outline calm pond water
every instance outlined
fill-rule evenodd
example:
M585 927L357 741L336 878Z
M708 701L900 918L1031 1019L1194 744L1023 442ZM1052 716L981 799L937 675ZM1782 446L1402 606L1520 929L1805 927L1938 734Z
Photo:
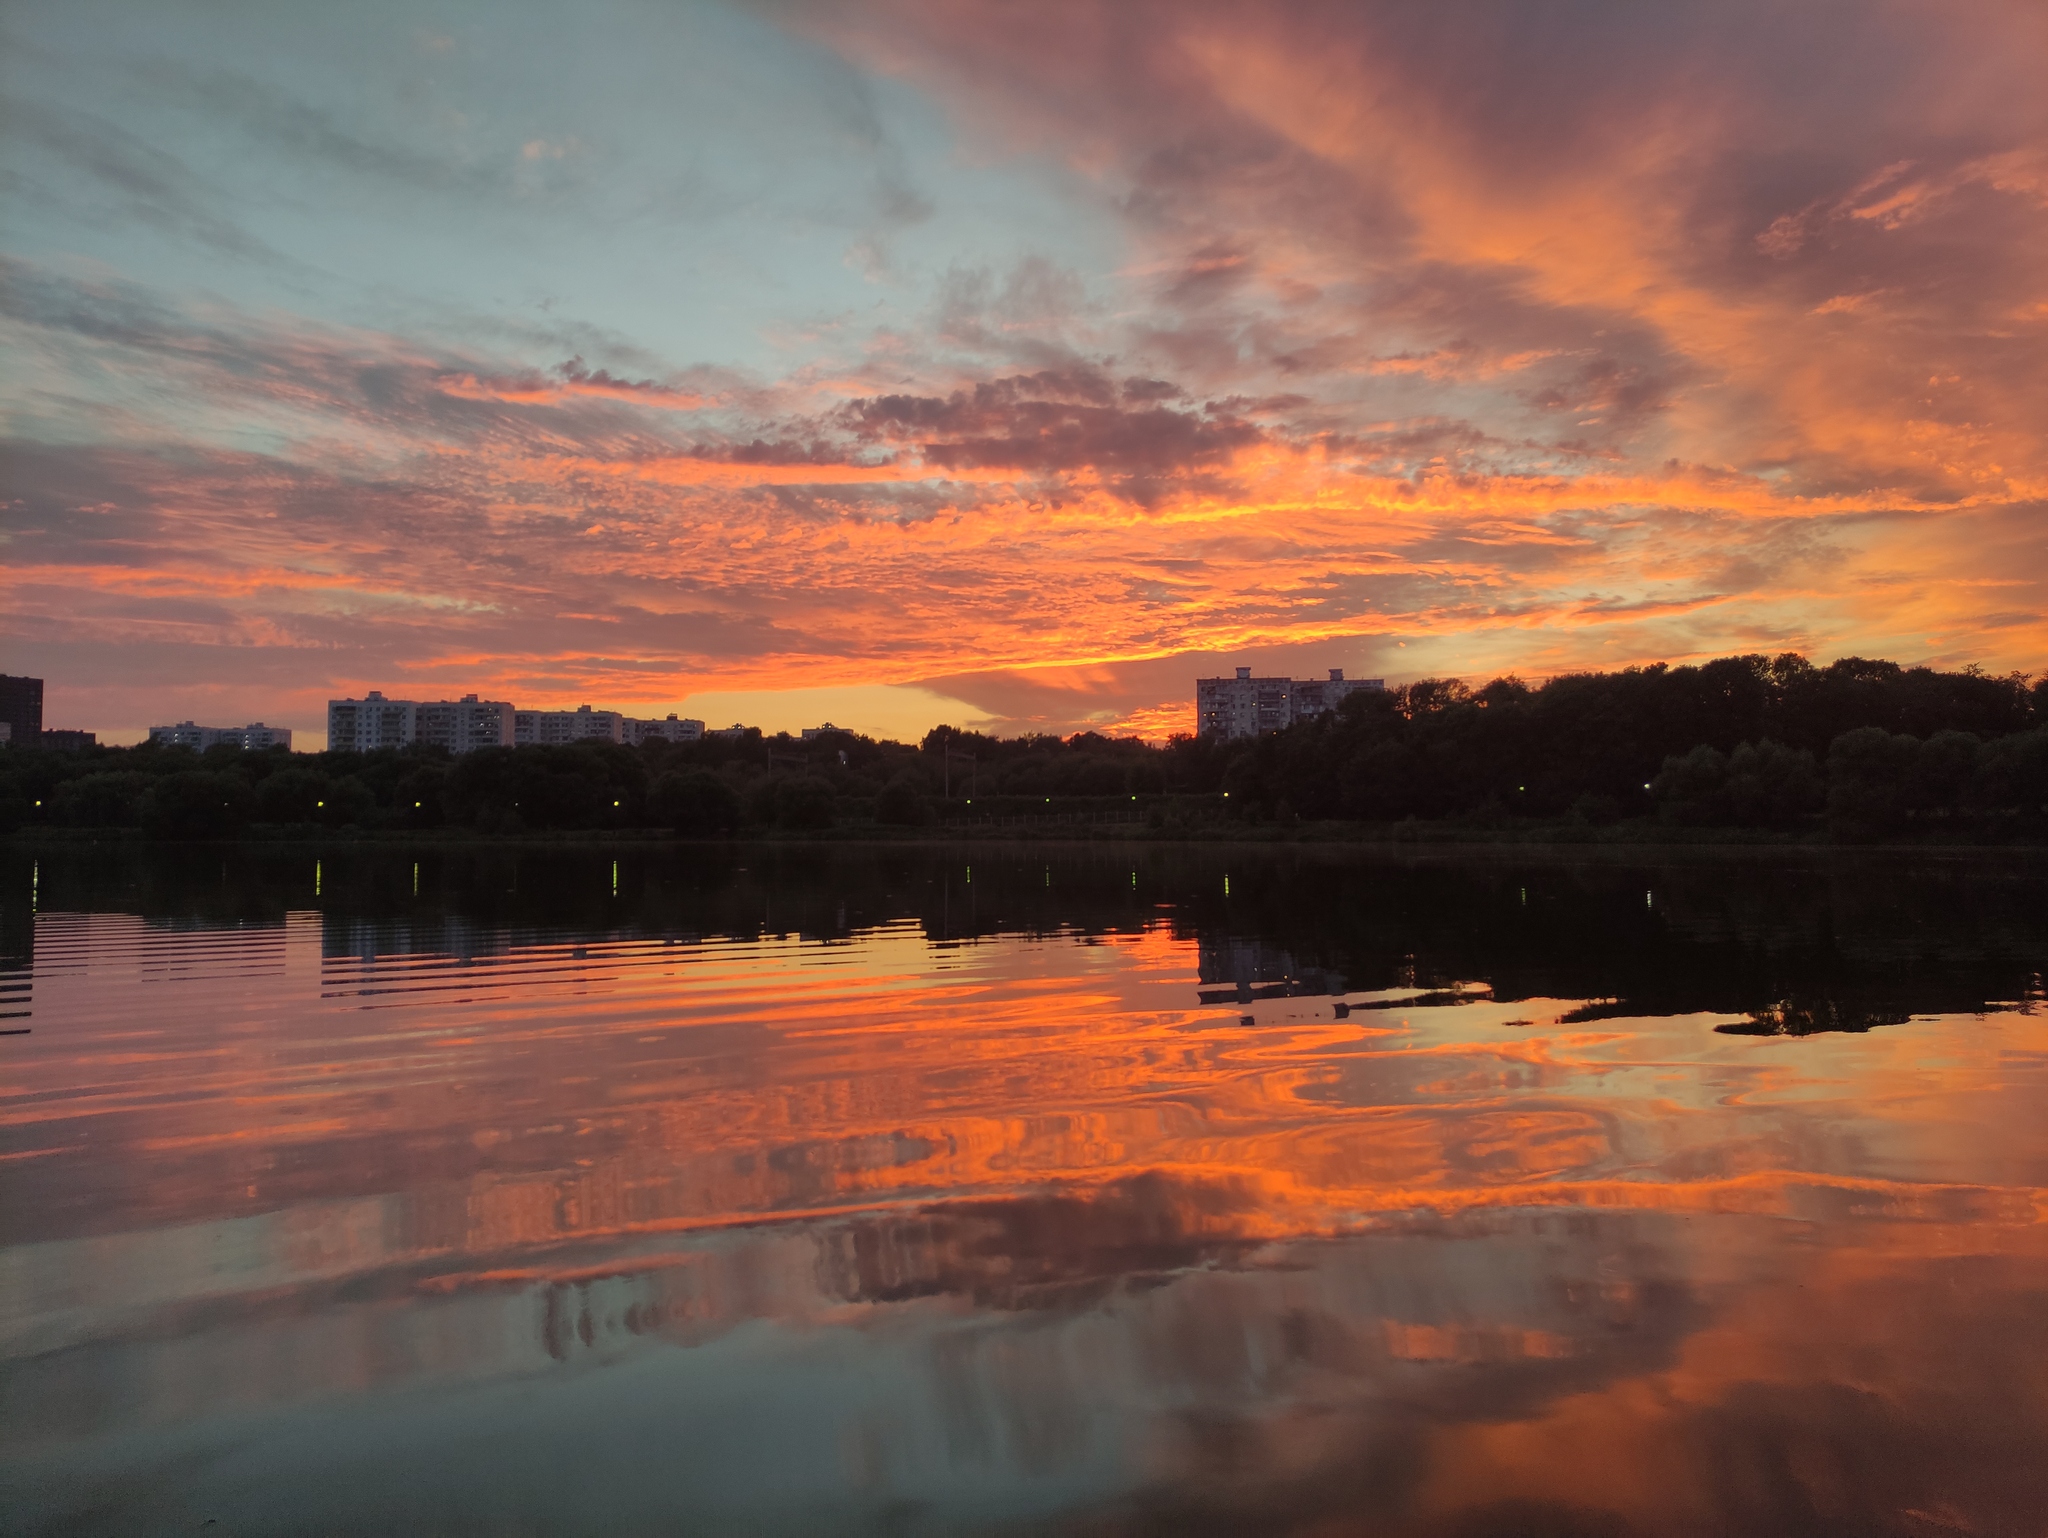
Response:
M1429 859L1262 850L780 848L699 851L78 851L0 865L0 1523L19 1533L721 1533L2030 1534L2048 1530L2048 876L2038 858L1560 859L1505 850Z

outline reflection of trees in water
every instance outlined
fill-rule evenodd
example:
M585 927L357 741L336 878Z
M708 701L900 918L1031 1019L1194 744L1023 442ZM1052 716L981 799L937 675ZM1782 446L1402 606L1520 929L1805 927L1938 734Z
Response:
M1912 1017L1905 1011L1874 1009L1826 998L1810 1000L1786 1000L1752 1011L1746 1021L1718 1025L1715 1030L1724 1034L1760 1036L1805 1036L1826 1032L1862 1033L1878 1026L1902 1024Z
M1501 1001L1541 997L1601 1000L1584 1019L1707 1011L1750 1016L1773 1033L1862 1028L1925 1012L1964 1012L2038 996L2048 963L2048 871L2028 855L1825 855L1780 851L1741 856L1567 858L1493 849L1424 856L1266 846L1075 846L958 848L774 845L493 847L174 850L113 846L43 854L41 906L140 912L158 921L275 922L291 909L322 911L334 954L487 953L510 944L620 937L842 937L879 924L914 919L934 943L965 942L998 933L1122 934L1158 924L1199 943L1202 982L1293 993L1488 983ZM0 913L27 909L29 860L0 855Z

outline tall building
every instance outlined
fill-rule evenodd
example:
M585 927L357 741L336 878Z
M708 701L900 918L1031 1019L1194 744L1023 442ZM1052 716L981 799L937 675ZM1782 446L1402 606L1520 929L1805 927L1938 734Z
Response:
M623 723L623 740L627 745L637 746L653 739L681 743L701 741L705 733L704 721L691 718L679 719L673 712L664 719L642 719L626 718Z
M1279 730L1335 708L1353 692L1383 690L1383 679L1345 680L1342 669L1330 669L1328 679L1300 681L1284 678L1254 678L1250 667L1238 667L1234 678L1197 679L1196 686L1196 728L1198 736L1252 737Z
M0 674L0 720L9 726L8 740L14 745L35 746L40 743L42 731L44 681L39 678Z
M223 743L254 751L276 747L291 748L291 729L271 727L259 722L239 727L202 727L189 720L172 726L151 726L148 740L167 745L184 746L200 750Z
M482 702L476 694L468 694L458 701L421 702L416 709L416 740L422 744L444 748L458 755L482 748L514 745L517 713L511 702Z
M584 704L573 711L517 711L515 717L513 742L520 745L560 745L592 740L618 743L624 740L624 718L619 712L596 710Z
M382 748L397 748L409 745L417 739L418 702L386 699L380 692L372 690L362 699L330 700L328 704L328 747L330 751L367 752Z

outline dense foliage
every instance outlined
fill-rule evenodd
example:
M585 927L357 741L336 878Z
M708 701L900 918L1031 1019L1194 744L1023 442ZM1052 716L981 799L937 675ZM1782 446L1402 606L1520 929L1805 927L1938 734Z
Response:
M2048 682L1847 659L1822 668L1788 654L1560 677L1533 688L1509 676L1476 688L1437 678L1348 699L1341 710L1254 742L1180 737L1161 747L1088 733L1002 740L940 726L914 746L831 732L807 742L762 736L629 748L605 743L489 750L455 758L435 749L320 754L144 747L0 751L0 833L25 827L134 828L164 840L233 837L252 827L299 836L333 830L601 831L658 828L694 837L863 825L902 828L1030 817L1078 822L1142 814L1168 833L1221 823L1294 825L1301 820L1609 823L1650 818L1676 827L1829 828L1843 837L1889 836L1931 825L2032 831L2048 807Z
M2048 677L2030 687L2025 677L1937 671L1851 658L1821 668L1789 654L1724 658L1703 665L1562 676L1535 688L1508 676L1474 691L1456 680L1423 680L1382 694L1353 695L1339 712L1264 739L1229 766L1223 786L1253 815L1365 820L1573 817L1595 823L1653 815L1678 824L1791 825L1825 811L1842 831L1891 830L1916 817L2005 811L2038 815L2048 796Z

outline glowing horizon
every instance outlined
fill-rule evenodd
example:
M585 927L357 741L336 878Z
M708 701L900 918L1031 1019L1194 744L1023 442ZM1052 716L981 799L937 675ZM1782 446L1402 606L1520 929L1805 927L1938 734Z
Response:
M0 409L6 412L4 669L47 679L46 720L131 740L160 720L267 721L317 738L329 696L459 694L703 716L749 708L768 730L825 720L898 737L947 720L997 731L1170 730L1191 716L1192 679L1244 662L1279 673L1481 677L1787 650L2033 672L2043 667L2048 427L2048 109L2030 80L2048 49L2048 15L1990 3L1664 9L1608 4L1236 8L1077 0L1024 14L980 0L866 0L860 5L371 9L18 7L6 21Z

